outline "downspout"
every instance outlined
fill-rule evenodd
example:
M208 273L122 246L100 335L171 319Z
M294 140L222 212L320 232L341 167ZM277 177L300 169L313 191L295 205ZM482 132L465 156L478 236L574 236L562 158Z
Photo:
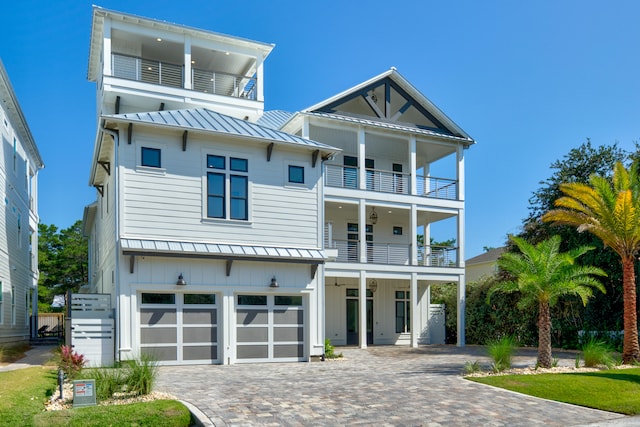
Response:
M116 361L121 361L121 342L120 319L120 273L119 266L120 254L119 223L119 201L120 193L119 189L118 158L119 136L118 132L105 128L102 123L100 127L101 132L111 135L114 140L114 167L113 165L115 194L114 199L115 203L114 214L116 244L115 269L115 283L116 305L115 310L116 356Z

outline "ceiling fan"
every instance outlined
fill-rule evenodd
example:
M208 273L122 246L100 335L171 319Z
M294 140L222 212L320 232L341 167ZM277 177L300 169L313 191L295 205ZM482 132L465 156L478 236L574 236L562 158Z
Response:
M336 278L335 281L334 286L339 287L343 286L347 286L347 284L345 283L338 283Z

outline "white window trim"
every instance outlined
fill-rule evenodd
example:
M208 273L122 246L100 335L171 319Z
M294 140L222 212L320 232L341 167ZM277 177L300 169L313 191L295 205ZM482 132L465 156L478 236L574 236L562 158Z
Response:
M310 165L307 163L291 160L285 160L284 164L283 179L284 182L283 185L286 188L296 189L300 189L309 190L309 169L311 169ZM303 168L304 172L304 183L289 182L289 166L295 166Z
M251 177L252 163L254 163L254 159L246 153L233 152L224 150L218 152L210 149L203 149L201 157L203 174L202 175L202 216L201 223L219 223L241 225L252 225L253 221L252 210L253 202L252 198L253 188ZM225 174L225 218L212 218L207 216L208 204L208 172ZM230 175L247 176L247 220L230 219L231 209L231 194ZM225 169L216 169L207 167L207 155L221 156L225 158ZM246 160L247 162L247 172L234 171L230 169L230 161L231 157Z
M167 145L168 144L145 139L136 139L135 144L135 148L136 152L135 157L136 164L135 168L136 172L152 175L165 176L167 171L166 167L167 155ZM148 148L159 149L161 153L161 167L159 168L146 166L142 166L142 148Z

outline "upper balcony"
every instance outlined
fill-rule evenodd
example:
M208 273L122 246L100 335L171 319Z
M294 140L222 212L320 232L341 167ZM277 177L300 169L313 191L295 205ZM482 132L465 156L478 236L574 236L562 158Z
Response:
M250 76L238 75L211 70L192 67L190 75L185 78L185 66L157 60L113 53L111 64L111 75L114 77L168 87L188 89L200 92L252 100L257 100L257 78L255 74Z
M374 169L365 169L365 189L368 191L409 195L414 195L439 199L454 200L458 199L457 181L452 179L418 175L413 176L408 173ZM330 164L325 164L325 186L349 189L360 189L359 174L359 168L355 167ZM415 193L412 194L412 179L415 179Z

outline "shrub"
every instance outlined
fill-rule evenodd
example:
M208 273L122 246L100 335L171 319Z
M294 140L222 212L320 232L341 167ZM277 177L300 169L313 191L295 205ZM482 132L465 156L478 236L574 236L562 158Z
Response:
M513 338L508 336L495 340L488 343L488 352L493 361L492 366L492 370L495 372L500 372L510 368L512 364L512 357L514 352L515 346Z
M98 400L105 400L113 397L119 393L126 394L127 396L136 395L145 395L151 393L157 377L157 362L150 356L143 355L141 358L125 362L120 367L106 368L106 367L87 370L84 376L96 380L96 395Z
M337 354L336 355L334 346L331 343L330 339L326 338L324 344L324 357L327 359L334 359L343 357L342 353Z
M143 354L141 357L130 362L127 369L127 379L126 383L127 387L127 391L135 394L144 395L151 393L157 376L158 367L155 359L149 355Z
M477 360L472 362L470 361L466 361L463 367L464 373L468 375L474 373L481 372L482 368L481 370L480 362Z
M72 349L72 347L64 345L60 347L59 353L59 357L58 368L63 370L66 375L68 379L74 379L80 373L87 362L87 360L83 354L78 353Z
M612 347L604 341L598 340L594 338L590 338L582 347L582 350L584 362L584 366L589 367L595 367L599 365L603 365L610 369L615 363L612 353Z

